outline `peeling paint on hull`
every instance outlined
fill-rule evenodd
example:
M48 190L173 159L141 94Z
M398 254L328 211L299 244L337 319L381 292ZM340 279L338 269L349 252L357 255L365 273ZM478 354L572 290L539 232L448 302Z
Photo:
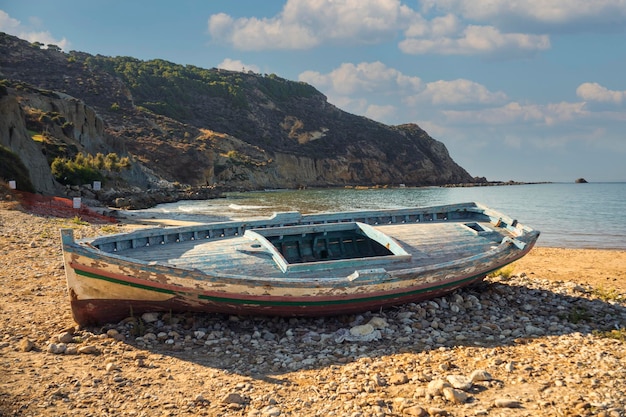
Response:
M242 302L234 302L230 300L213 301L207 300L200 304L190 305L181 297L174 297L165 301L121 300L116 299L82 300L71 301L72 312L75 321L84 325L95 325L105 323L115 323L134 315L138 316L146 312L179 312L216 313L237 315L297 317L318 317L357 313L400 305L413 302L418 302L442 296L462 287L481 281L485 277L481 276L452 287L425 291L415 294L368 299L362 301L356 300L318 300L307 303L286 300L262 303Z

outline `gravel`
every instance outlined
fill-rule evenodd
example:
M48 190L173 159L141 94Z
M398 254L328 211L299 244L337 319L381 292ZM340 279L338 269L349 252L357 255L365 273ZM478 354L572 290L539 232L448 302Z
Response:
M489 278L483 283L431 301L357 315L307 319L188 314L149 313L96 328L81 328L72 321L66 294L58 228L69 224L85 235L104 232L100 226L36 217L17 211L0 209L0 262L3 304L0 308L0 416L74 415L79 416L388 416L626 416L626 341L626 303L623 296L607 297L589 285L544 279L524 273Z

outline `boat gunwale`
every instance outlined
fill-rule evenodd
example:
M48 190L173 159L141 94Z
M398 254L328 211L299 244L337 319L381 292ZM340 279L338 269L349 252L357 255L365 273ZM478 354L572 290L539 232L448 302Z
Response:
M533 230L510 217L489 208L480 203L474 202L469 202L429 207L414 207L395 209L368 210L307 214L303 215L298 212L285 212L277 213L266 219L229 221L170 227L146 228L103 236L79 239L76 243L98 247L135 239L142 239L166 236L180 235L218 230L235 230L232 235L215 237L216 239L242 235L247 230L290 226L340 223L359 222L372 226L378 225L377 222L362 221L361 219L390 218L405 216L446 214L452 212L466 212L484 215L491 223L504 222L508 228L519 229L529 232ZM429 219L419 223L446 222L447 218L441 219ZM100 249L106 253L113 253L108 251Z

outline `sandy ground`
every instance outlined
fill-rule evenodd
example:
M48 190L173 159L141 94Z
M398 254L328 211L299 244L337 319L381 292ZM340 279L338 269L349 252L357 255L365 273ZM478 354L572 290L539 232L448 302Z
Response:
M624 409L614 405L626 399L624 374L626 342L595 338L591 335L565 335L563 353L559 349L561 336L551 335L515 346L480 350L479 354L499 366L511 366L498 383L514 392L521 380L529 387L528 377L551 365L536 366L551 353L559 364L551 373L543 376L534 396L547 398L540 401L530 397L520 408L476 407L476 402L487 401L490 392L500 392L494 382L483 393L476 391L474 404L454 405L451 400L412 398L400 392L420 379L403 368L409 376L407 383L398 376L398 386L381 385L359 394L337 389L332 395L324 396L325 388L343 384L352 372L362 373L374 361L382 369L420 363L435 370L449 369L451 353L459 367L477 363L476 352L467 347L381 356L366 362L352 360L314 369L255 379L203 364L203 360L142 349L127 341L108 338L94 329L81 334L72 319L67 297L58 230L62 227L74 227L79 237L137 227L138 223L154 225L154 219L145 222L137 219L126 225L92 225L73 220L64 220L32 215L16 209L15 203L0 202L0 377L0 416L131 415L161 416L188 415L285 416L307 415L388 416L466 415L515 416L547 415L624 416ZM600 290L623 303L626 295L626 251L564 249L536 247L524 258L513 264L514 274L524 274L532 280L583 284ZM597 355L614 358L615 364L599 376L573 383L562 375L570 365L592 370L594 359L572 359L572 343L598 347ZM97 354L56 355L48 351L49 344L66 331L78 333L81 345L90 344L97 346ZM534 364L535 370L513 378L514 363ZM605 381L609 395L599 389ZM537 410L552 406L547 414ZM205 354L192 349L189 355ZM558 402L549 397L564 395ZM516 362L506 362L509 357L516 357ZM577 337L583 338L580 342L570 342ZM433 407L419 405L430 402Z
M614 289L626 294L626 251L612 250L572 249L535 247L528 255L513 264L514 273L525 272L532 276L538 276L555 281L574 281L578 283L590 285L597 288Z

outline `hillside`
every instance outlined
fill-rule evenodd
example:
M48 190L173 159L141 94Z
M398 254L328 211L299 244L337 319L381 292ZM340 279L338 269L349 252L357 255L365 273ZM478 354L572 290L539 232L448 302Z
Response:
M230 189L251 189L404 184L414 186L474 182L473 178L450 158L445 146L414 124L389 126L342 111L328 102L325 96L308 84L286 80L276 76L184 66L161 60L143 61L128 57L108 57L72 51L66 54L53 45L34 44L6 34L0 34L0 145L15 154L27 168L34 188L40 192L53 193L59 189L50 169L56 157L71 162L80 153L93 159L114 155L114 168L106 170L99 164L95 174L107 189L155 189L181 184L197 187L216 184ZM70 179L57 175L56 179L67 183Z

